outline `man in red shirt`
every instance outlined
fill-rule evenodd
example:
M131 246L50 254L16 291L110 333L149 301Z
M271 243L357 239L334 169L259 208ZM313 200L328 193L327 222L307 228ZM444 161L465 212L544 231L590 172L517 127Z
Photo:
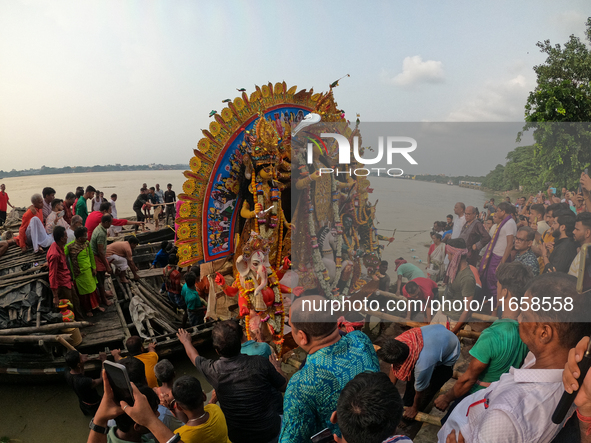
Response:
M177 266L178 260L176 254L170 254L168 261L168 266L163 269L165 287L170 301L179 308L184 309L186 308L186 304L181 295L181 291L182 287L181 282L181 274L179 271Z
M101 219L103 215L111 215L111 209L112 211L111 203L105 201L101 203L100 207L100 211L94 211L89 214L86 220L85 226L88 231L88 237L92 239L92 233L97 226L101 223ZM144 224L141 222L130 221L125 219L119 219L113 218L111 226L138 225Z
M423 304L423 309L427 318L427 322L431 322L431 310L427 308L431 299L437 297L438 293L438 284L429 278L417 277L406 284L403 290L403 294L407 299L420 300ZM412 312L417 312L410 303L409 306L406 318L410 320Z
M0 226L4 225L5 221L6 221L7 211L7 205L14 209L14 205L10 204L8 195L5 191L5 185L1 183L0 188Z
M78 322L84 319L81 309L78 296L72 286L72 281L65 254L64 249L67 242L67 237L65 228L61 226L56 226L53 231L53 236L55 241L50 247L47 254L47 260L49 271L49 281L53 296L53 303L56 308L61 298L67 299L71 301L73 305L74 314Z
M20 246L23 252L28 248L26 247L32 245L34 252L38 252L40 248L49 247L54 241L53 236L47 233L43 224L43 215L42 211L44 206L44 201L41 194L34 194L31 198L32 205L25 213L22 218L21 226L19 229L19 235L17 239L17 245Z

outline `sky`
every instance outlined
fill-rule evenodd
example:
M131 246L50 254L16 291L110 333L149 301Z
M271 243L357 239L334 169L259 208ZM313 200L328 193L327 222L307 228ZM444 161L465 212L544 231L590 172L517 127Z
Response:
M553 43L565 43L571 33L583 38L586 18L591 16L591 3L587 0L536 0L481 2L457 1L313 1L284 2L262 1L116 1L6 0L0 3L0 170L104 164L187 163L210 120L208 112L225 107L221 100L238 96L237 87L252 92L255 85L285 81L290 86L325 91L334 80L350 73L335 90L336 101L353 121L358 112L364 122L521 122L524 117L524 106L529 92L535 88L536 80L532 67L545 61L535 42L548 39ZM429 162L429 150L421 153L424 160L416 172L458 174L468 167L476 175L488 173L514 146L484 151L477 162L465 157L453 162Z

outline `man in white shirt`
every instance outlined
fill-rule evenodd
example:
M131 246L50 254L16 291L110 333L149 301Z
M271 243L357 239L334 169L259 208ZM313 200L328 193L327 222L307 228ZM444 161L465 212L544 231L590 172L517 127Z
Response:
M111 196L109 203L111 204L111 215L113 219L117 219L117 207L116 209L117 194L113 193ZM108 232L109 236L113 237L118 235L118 233L122 230L122 226L116 226L112 225L109 229Z
M459 238L462 230L466 222L465 215L465 204L461 202L457 202L454 207L454 212L457 217L454 221L451 239Z
M495 224L499 227L492 236L492 238L487 247L480 265L480 271L481 280L483 284L484 296L487 300L491 295L495 301L497 298L497 285L496 270L499 265L506 262L510 255L514 245L514 241L517 231L517 226L512 216L514 212L514 207L509 203L503 202L498 205L497 210L493 216Z
M502 375L499 381L465 398L453 411L438 434L438 443L444 443L453 430L457 437L461 433L466 442L475 443L530 443L549 443L554 439L574 410L573 405L561 424L553 424L551 417L564 391L562 380L563 371L571 348L575 347L580 339L589 334L590 324L582 322L590 301L576 292L576 280L571 276L559 273L547 273L535 278L529 285L525 295L530 300L534 297L547 297L561 302L563 309L547 311L531 309L523 310L519 318L519 338L531 349L521 369L511 368L509 373Z

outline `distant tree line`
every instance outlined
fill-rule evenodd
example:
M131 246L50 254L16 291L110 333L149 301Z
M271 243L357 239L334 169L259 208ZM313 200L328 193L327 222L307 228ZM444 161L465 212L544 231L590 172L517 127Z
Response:
M139 165L126 165L117 164L113 165L76 166L69 166L57 168L43 166L38 169L15 170L7 171L0 170L0 178L36 175L49 175L58 174L81 173L97 172L120 171L159 170L185 170L189 169L189 164L183 164L165 165L161 164Z

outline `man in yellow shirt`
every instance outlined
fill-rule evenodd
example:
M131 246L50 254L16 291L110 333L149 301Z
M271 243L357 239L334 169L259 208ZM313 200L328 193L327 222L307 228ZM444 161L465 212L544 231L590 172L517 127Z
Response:
M126 346L130 357L134 357L143 362L145 366L146 377L149 388L156 388L158 385L154 370L155 365L158 363L158 354L155 352L156 342L149 343L147 353L145 350L142 339L138 336L131 336L126 342Z
M172 392L174 399L175 416L186 424L175 431L179 435L184 443L231 443L228 437L228 431L224 414L219 406L215 404L209 404L204 407L206 396L202 389L200 382L195 377L189 376L183 376L176 380L173 386Z

